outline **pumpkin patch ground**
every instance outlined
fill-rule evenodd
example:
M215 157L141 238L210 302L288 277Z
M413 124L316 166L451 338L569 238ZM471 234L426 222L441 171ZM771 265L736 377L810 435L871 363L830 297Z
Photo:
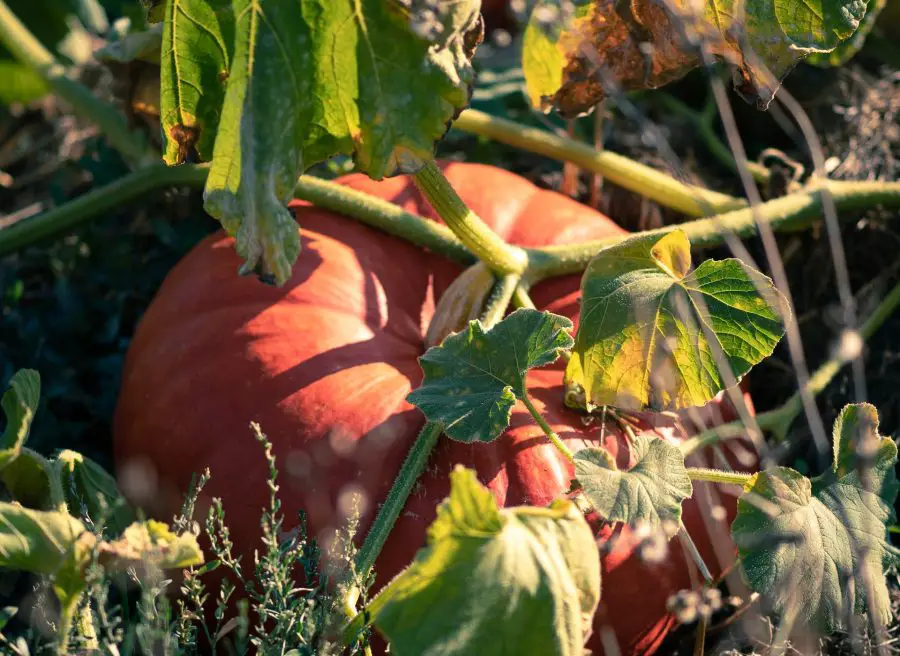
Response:
M734 77L687 70L693 55L681 46L640 81L630 48L637 43L618 13L605 15L622 56L610 65L628 94L615 95L578 72L590 64L545 29L554 3L483 3L486 29L464 2L446 16L428 3L406 2L407 24L361 0L379 58L356 57L362 74L337 123L326 110L308 125L272 99L286 75L263 78L272 31L225 49L229 65L256 53L262 72L215 77L166 68L168 47L129 54L113 31L93 35L108 48L74 67L80 85L111 89L160 167L144 169L107 123L72 140L75 127L98 119L52 97L0 106L0 426L0 651L7 653L583 654L893 653L900 612L895 436L900 426L900 302L897 56L880 25L852 60L797 64L765 112L766 86L753 64L736 58ZM195 106L204 131L172 122L172 83L222 107ZM652 3L636 3L631 20L654 21L642 36L662 52L677 41ZM56 206L70 225L15 232ZM162 19L151 44L177 43L175 15ZM816 167L833 182L834 213L814 188ZM332 87L317 74L309 90L327 108ZM296 153L310 162L289 202ZM737 134L751 161L739 172L731 151ZM375 101L368 79L395 90ZM233 119L246 143L225 143ZM268 141L276 124L299 138ZM0 44L11 25L0 0ZM410 93L406 114L396 109L401 86ZM73 215L66 202L95 191ZM821 152L808 142L806 119L819 136ZM269 2L280 27L294 19ZM554 74L550 47L568 63ZM763 214L743 211L747 197Z

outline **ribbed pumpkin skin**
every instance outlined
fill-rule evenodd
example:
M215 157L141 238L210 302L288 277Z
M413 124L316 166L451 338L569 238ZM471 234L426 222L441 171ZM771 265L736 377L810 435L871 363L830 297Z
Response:
M256 420L272 441L281 472L281 497L289 521L305 509L311 534L327 540L349 509L350 492L363 492L367 501L361 527L367 529L424 420L404 399L422 380L417 361L436 299L461 270L457 265L359 223L303 203L295 203L304 247L290 283L279 289L236 275L239 262L230 239L220 233L203 240L171 271L139 325L127 356L114 427L115 453L120 472L151 464L157 481L156 512L176 509L192 475L209 465L213 477L204 494L222 497L237 550L252 563L252 549L258 545L260 509L267 503L266 464L247 424ZM448 474L457 462L475 469L501 505L546 504L569 488L572 469L549 443L521 405L513 413L512 428L491 445L465 445L442 438L378 560L376 589L398 573L422 545L436 506L449 492ZM533 246L595 239L623 233L612 221L589 208L498 168L453 162L443 168L462 198L503 237L514 244ZM653 652L674 623L664 606L669 595L700 580L676 539L670 543L670 557L663 565L645 565L635 554L626 530L609 550L610 527L598 528L603 557L603 598L589 646L601 654L601 628L611 626L623 654ZM600 421L586 427L580 416L562 406L562 365L530 373L529 384L536 405L573 451L600 440ZM710 566L717 571L735 556L727 531L735 509L734 497L697 484L694 496L721 496L728 522L702 517L694 500L687 504L685 522ZM342 178L342 184L386 198L410 211L433 218L433 213L406 176L376 182L358 174ZM536 306L577 319L578 275L545 282L531 290ZM623 467L630 463L627 442L613 424L606 425L605 442ZM730 403L716 401L699 414L709 425L735 417ZM660 437L675 441L680 438L668 419L656 417Z

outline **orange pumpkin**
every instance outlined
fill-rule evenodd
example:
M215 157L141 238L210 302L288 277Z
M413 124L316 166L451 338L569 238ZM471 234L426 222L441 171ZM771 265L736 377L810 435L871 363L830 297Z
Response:
M423 378L417 360L437 299L462 269L441 257L342 216L297 201L293 206L301 226L303 251L290 281L281 289L236 276L239 261L230 238L220 233L203 240L171 271L139 325L128 353L115 420L115 453L120 471L152 468L162 512L174 510L194 473L209 465L213 474L207 493L222 497L237 550L249 554L258 543L260 510L267 503L266 466L247 426L256 420L272 441L281 469L281 496L288 519L305 509L311 534L326 540L347 516L352 491L365 495L361 529L366 530L424 420L404 398ZM546 504L569 488L572 468L549 443L521 405L513 413L511 428L493 443L466 445L442 438L376 563L376 589L397 574L422 546L436 506L449 492L448 475L457 462L474 469L501 505ZM701 579L675 539L663 563L644 563L630 531L597 524L603 558L603 595L590 645L598 654L612 634L623 654L653 652L674 624L665 602L677 590L697 586ZM519 176L485 165L452 163L442 168L463 199L505 240L525 247L569 243L624 234L608 217L557 193L540 189ZM634 464L627 440L614 423L587 422L563 405L562 364L529 374L529 388L538 408L573 451L603 439L622 467ZM736 499L704 484L695 484L695 499L685 505L685 523L715 574L736 554L728 533ZM411 211L435 220L432 210L406 176L375 182L360 174L341 178L341 184L385 198ZM538 307L578 319L579 276L567 276L536 285L531 294ZM644 428L676 443L685 436L670 418L649 414L643 416ZM720 398L693 415L695 420L713 424L735 418L733 407ZM722 505L727 514L701 512L702 505Z

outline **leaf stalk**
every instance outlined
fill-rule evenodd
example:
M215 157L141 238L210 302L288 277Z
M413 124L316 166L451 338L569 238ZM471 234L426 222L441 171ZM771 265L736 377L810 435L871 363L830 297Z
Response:
M414 182L441 218L466 247L482 261L496 274L501 277L510 274L521 275L527 269L528 259L524 250L508 244L502 239L470 209L458 195L437 165L432 160L413 176Z

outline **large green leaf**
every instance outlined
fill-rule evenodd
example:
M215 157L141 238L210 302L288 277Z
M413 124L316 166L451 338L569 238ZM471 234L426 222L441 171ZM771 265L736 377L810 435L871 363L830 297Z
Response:
M845 407L834 426L834 456L832 468L812 481L790 468L780 467L757 474L745 487L731 531L739 549L743 572L751 588L771 599L777 612L794 615L800 623L828 632L848 628L847 616L868 614L870 604L882 625L891 620L891 606L883 569L888 556L886 524L893 519L898 485L894 469L897 459L897 447L891 439L877 434L878 418L874 407L865 403Z
M486 332L479 321L471 321L467 329L446 338L442 344L428 350L419 360L425 375L422 385L408 396L408 401L418 407L428 419L443 424L445 433L453 439L464 442L491 442L508 426L511 411L517 400L525 395L525 375L529 369L544 366L557 360L561 353L572 347L572 339L568 332L572 327L571 321L565 317L529 309L521 309L514 312Z
M556 108L565 116L574 116L591 109L614 89L622 91L660 87L705 64L702 51L696 42L701 39L708 54L736 65L735 86L748 100L754 99L761 108L769 105L782 80L798 62L813 53L830 53L856 32L869 4L878 0L800 0L703 0L700 4L687 0L539 0L533 9L525 37L523 64L532 104L545 110Z
M233 0L167 0L163 54L161 112L167 140L166 161L180 163L195 150L200 159L213 158L205 193L206 208L237 240L237 250L245 260L242 273L255 271L279 284L286 282L299 251L299 238L293 216L286 210L298 175L311 166L337 154L353 154L359 169L377 179L403 172L414 172L433 157L434 143L443 136L451 119L467 105L473 76L470 58L481 37L480 0L441 3L431 22L422 22L421 8L410 9L397 0Z
M726 366L737 381L753 366L771 353L785 331L778 312L786 312L787 304L768 278L735 259L705 262L691 272L690 244L682 230L634 238L601 251L590 264L583 276L581 318L573 352L566 371L567 403L588 409L608 405L629 409L673 410L705 404L726 387L728 378L721 369Z
M4 469L7 465L18 457L27 439L31 424L37 410L40 397L40 377L37 371L24 369L15 373L9 382L9 388L4 394L0 403L6 419L6 427L0 439L0 470Z
M591 529L572 503L562 499L548 508L526 507L499 510L491 492L479 484L473 472L458 466L451 476L451 496L439 506L437 518L428 530L428 546L419 551L414 562L387 586L367 607L380 631L390 640L392 653L402 656L416 654L443 656L478 654L564 655L582 656L584 639L600 596L599 555Z
M588 500L605 520L632 524L639 521L645 521L654 529L662 527L664 520L671 520L677 526L681 520L682 502L692 495L692 484L685 467L684 456L677 447L661 439L639 434L631 444L636 460L634 467L627 471L618 470L614 460L605 450L598 448L583 449L575 454L575 468L576 478Z

